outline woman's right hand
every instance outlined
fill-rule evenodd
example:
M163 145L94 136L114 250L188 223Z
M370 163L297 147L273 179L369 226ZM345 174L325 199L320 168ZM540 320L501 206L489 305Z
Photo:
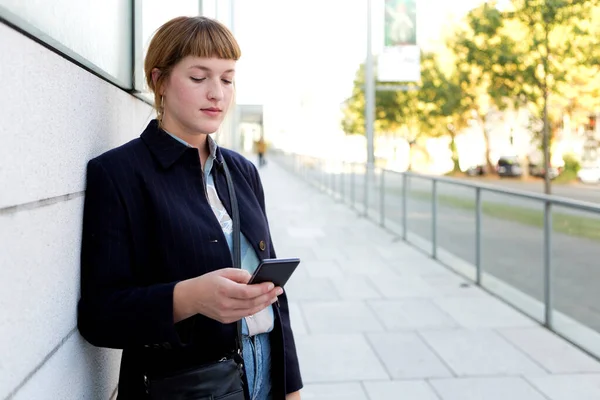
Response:
M177 322L197 314L201 314L223 323L233 323L243 318L257 313L277 301L277 296L283 293L282 289L267 282L259 284L246 285L252 276L246 271L234 268L223 268L176 284L174 292L174 320Z

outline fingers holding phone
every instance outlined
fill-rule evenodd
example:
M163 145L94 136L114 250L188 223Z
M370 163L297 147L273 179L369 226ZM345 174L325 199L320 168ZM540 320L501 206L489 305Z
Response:
M247 284L251 276L247 271L231 268L225 268L208 273L198 277L179 283L193 305L195 313L199 313L223 323L231 323L249 315L253 315L274 303L283 290L269 282L253 285Z

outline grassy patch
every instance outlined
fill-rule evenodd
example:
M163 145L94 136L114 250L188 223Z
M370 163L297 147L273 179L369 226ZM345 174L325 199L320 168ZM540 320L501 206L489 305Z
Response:
M464 172L460 171L450 171L446 173L445 172L444 176L449 177L460 178L464 178L467 176Z
M581 216L556 212L552 212L553 231L560 233L600 241L600 219L588 218ZM526 225L542 228L544 224L544 212L529 208L484 201L482 204L482 210L483 214L494 218L520 223ZM438 204L470 211L474 211L476 206L475 201L454 196L440 194L438 197ZM431 201L433 195L429 192L421 191L408 191L410 197Z
M564 170L560 175L555 178L552 182L558 184L566 184L571 183L577 180L577 172L576 172L572 170Z

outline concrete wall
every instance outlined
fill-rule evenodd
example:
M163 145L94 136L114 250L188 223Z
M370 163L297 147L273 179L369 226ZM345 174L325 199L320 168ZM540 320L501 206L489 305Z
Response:
M0 399L108 399L114 395L118 375L119 351L92 348L80 337L76 327L76 306L79 295L79 262L82 210L85 186L85 166L89 159L139 135L154 112L147 104L84 70L4 24L0 23L0 79L2 91L0 97Z

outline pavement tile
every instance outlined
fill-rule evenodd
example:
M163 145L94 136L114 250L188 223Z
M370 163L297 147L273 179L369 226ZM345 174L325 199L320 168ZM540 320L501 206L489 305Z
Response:
M419 378L448 377L453 376L451 372L444 364L441 360L422 340L417 334L408 332L406 333L381 333L367 334L368 339L391 375L393 379L408 379Z
M370 276L368 277L387 279L387 276L398 276L392 271L394 270L383 262L376 262L372 259L364 257L354 257L356 258L345 260L339 260L340 268L345 275L355 275Z
M286 241L281 239L279 236L274 239L274 244L278 259L279 258L289 258L296 257L301 259L301 263L312 261L318 261L319 259L315 253L314 249L308 245L304 245L294 242L290 240Z
M290 300L297 301L302 301L337 300L339 297L335 289L328 278L305 278L297 277L297 279L290 279L286 285L285 288Z
M468 280L457 275L447 270L447 271L421 275L422 279L436 290L436 297L446 297L450 296L455 297L489 297L489 294Z
M507 327L525 327L538 326L538 324L529 318L497 299L490 296L486 297L473 298L472 296L458 296L456 297L445 297L434 299L435 303L461 325L467 328L484 328Z
M287 228L287 232L290 237L295 240L302 239L310 239L312 240L325 237L325 232L319 227L306 227L290 226Z
M491 330L477 330L455 329L452 330L421 331L420 334L436 353L459 376L504 375L542 374L546 372L528 357L509 343L497 333Z
M308 334L308 332L305 321L298 303L291 301L288 303L289 307L290 319L294 335L303 335Z
M365 393L361 384L357 382L352 383L324 384L311 384L305 385L301 392L303 400L370 400Z
M600 400L600 374L586 374L576 375L550 375L542 377L525 377L528 381L551 400Z
M365 387L370 399L376 400L381 399L434 400L439 400L439 397L435 393L431 387L426 381L416 380L412 381L401 381L379 382L365 382Z
M537 391L534 387L521 377L495 377L491 378L467 378L445 379L434 379L429 382L440 396L442 400L548 400L544 396Z
M424 299L407 299L405 300L372 300L368 301L369 306L378 316L380 321L382 321L388 331L411 330L430 328L451 328L458 327L458 324L430 300Z
M498 332L517 347L530 356L551 373L578 373L593 372L600 373L600 364L593 358L558 336L546 329L541 327L527 328L499 329Z
M340 278L332 279L331 282L337 291L341 299L347 300L370 299L380 299L382 296L367 277L362 275L346 275Z
M377 332L384 331L384 328L370 308L365 303L358 301L346 301L338 302L308 302L301 305L304 314L307 318L308 327L311 333L346 333Z
M388 275L381 279L376 276L371 276L370 278L373 284L379 292L389 299L400 298L417 297L426 298L433 297L435 294L434 288L429 285L419 276L398 276Z
M325 262L332 261L337 262L341 265L346 259L344 255L340 251L340 250L337 246L325 245L320 245L319 247L312 250L315 255L314 261L318 261Z
M443 267L437 264L431 263L431 261L426 261L424 262L412 260L405 260L400 257L396 260L392 261L387 261L388 265L397 273L402 276L407 276L414 275L421 276L419 275L431 274L439 272Z
M334 278L339 279L344 275L337 261L314 261L308 262L304 264L304 268L307 272L308 276L312 278Z
M400 240L396 240L387 244L378 244L374 246L374 250L383 258L388 261L407 260L411 260L417 258L423 257L428 258L423 253L416 249L411 247L407 246L405 242Z
M359 334L328 334L320 335L312 334L296 338L296 344L298 349L302 376L305 383L321 383L348 382L364 380L373 380L390 379L388 374L364 336Z

